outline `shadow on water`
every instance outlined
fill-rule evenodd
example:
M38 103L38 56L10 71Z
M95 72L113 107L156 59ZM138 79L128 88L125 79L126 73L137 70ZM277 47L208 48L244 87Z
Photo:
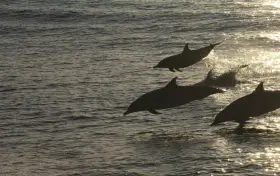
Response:
M243 148L247 148L248 152L251 152L251 150L262 147L266 147L273 144L278 143L280 143L280 137L279 139L280 132L274 129L266 128L262 128L251 126L250 127L246 127L242 129L236 129L238 128L233 129L221 128L212 132L216 133L219 137L216 138L222 138L226 139L233 145L239 146L239 147Z
M177 132L175 131L145 131L147 132L142 132L134 134L131 138L131 142L136 148L140 153L144 153L159 158L168 160L173 159L177 161L181 158L187 158L191 156L193 151L198 149L203 149L207 148L207 144L210 142L208 138L205 138L203 134L196 133L184 131Z
M236 171L237 168L243 171L248 171L257 175L265 170L267 175L279 175L279 151L280 137L279 139L280 132L278 129L274 129L270 127L261 128L260 126L251 125L244 128L242 131L234 129L222 128L211 131L217 135L215 138L216 141L213 146L213 149L217 150L217 153L221 153L226 154L230 153L231 159L242 164L237 167L232 167L233 171ZM221 143L224 142L224 144Z
M146 157L152 156L159 159L160 160L170 161L171 160L178 161L178 158L182 158L183 153L184 150L188 149L193 145L190 145L192 139L194 139L191 135L190 133L178 133L164 132L150 131L146 131L148 132L144 132L138 133L133 136L131 141L133 145L136 149L138 154L148 156Z
M150 161L150 160L162 163L166 167L162 167L161 165L157 166L164 171L168 166L171 171L168 175L199 175L204 173L207 174L213 173L218 174L225 174L223 170L219 168L219 164L223 165L222 161L226 161L228 156L229 155L223 155L217 154L217 151L212 148L213 138L212 136L210 137L204 133L199 132L187 131L189 130L183 131L176 130L174 131L149 131L137 133L131 136L131 143L134 147L137 155ZM214 161L219 163L215 167L209 166L209 162L213 162ZM191 167L185 167L191 163L195 165ZM203 168L201 167L203 164Z
M270 129L262 129L253 127L250 127L241 129L237 128L233 129L223 128L213 131L216 133L222 136L239 135L248 135L261 134L259 135L266 134L275 134L280 133Z
M140 132L136 134L132 137L132 140L136 143L147 144L147 145L151 144L155 146L163 146L161 147L168 146L173 146L174 144L174 147L178 146L183 143L185 143L192 139L194 139L193 138L190 133L176 133L160 131L147 131L145 132Z
M160 130L162 131L148 131L140 132L135 134L130 138L132 143L136 145L141 145L149 148L150 151L153 147L155 150L168 149L176 150L177 153L181 150L191 149L190 150L194 149L208 147L206 146L218 137L212 136L210 137L203 133L199 132L199 133L189 131L182 131L178 132L166 131ZM254 127L249 127L241 130L239 129L233 129L223 128L212 131L221 137L228 139L237 144L241 144L244 142L248 142L252 143L256 142L264 141L268 138L274 138L280 135L280 131L276 131L271 129L262 129Z

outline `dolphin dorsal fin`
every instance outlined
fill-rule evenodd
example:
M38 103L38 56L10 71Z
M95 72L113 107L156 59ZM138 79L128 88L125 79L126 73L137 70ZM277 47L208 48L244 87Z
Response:
M173 78L165 87L169 87L167 88L172 87L176 87L177 85L176 81L177 77Z
M184 47L183 53L187 53L187 52L191 51L188 46L189 44L190 43L186 43Z
M213 78L213 69L211 69L208 73L206 77L207 80L212 80Z
M254 91L254 93L263 92L264 90L264 88L263 83L265 82L261 82L256 88Z

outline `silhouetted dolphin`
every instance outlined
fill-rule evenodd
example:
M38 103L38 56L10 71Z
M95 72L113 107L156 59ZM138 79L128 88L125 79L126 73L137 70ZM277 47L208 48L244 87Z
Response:
M176 81L177 77L175 77L164 87L147 93L143 95L137 99L129 106L127 111L123 114L125 115L131 113L140 111L144 111L146 110L154 114L161 114L155 110L159 109L165 109L180 106L195 100L199 100L204 98L212 94L218 93L222 93L223 91L219 89L210 87L202 86L177 86Z
M222 75L215 77L213 73L213 69L210 70L204 80L201 81L193 85L215 86L216 87L233 87L242 82L236 79L236 75L242 67L243 69L249 65L242 65L237 68L231 70L222 74Z
M218 42L220 43L211 44L208 46L195 50L190 50L188 46L188 43L186 43L184 49L182 53L168 57L160 61L154 68L168 68L170 71L175 72L174 69L178 71L182 71L179 69L182 68L190 66L198 62L207 56L209 56L208 55L216 45L218 45L223 42Z
M280 108L280 91L272 91L264 90L263 83L264 82L261 82L254 91L250 94L240 98L230 104L225 108L216 116L214 122L210 125L212 126L218 124L222 122L230 121L234 121L239 123L239 128L243 128L244 125L249 118L252 117L260 116L261 115L277 109Z

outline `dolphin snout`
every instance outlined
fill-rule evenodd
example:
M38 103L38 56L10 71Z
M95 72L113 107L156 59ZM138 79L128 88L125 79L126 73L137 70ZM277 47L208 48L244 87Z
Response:
M218 45L224 42L222 41L217 43L211 44L209 45L213 47L213 48Z
M209 126L218 126L223 125L219 122L215 121Z
M124 116L130 113L131 112L127 111L123 113L123 117Z
M249 64L245 64L247 65L241 65L240 68L244 68L249 66Z
M209 126L214 126L215 124L215 122L214 122Z
M218 93L225 93L226 91L226 89L219 89Z

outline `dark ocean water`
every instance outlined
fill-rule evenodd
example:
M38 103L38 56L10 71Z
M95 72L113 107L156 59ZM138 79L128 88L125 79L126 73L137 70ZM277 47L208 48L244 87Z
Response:
M169 175L280 175L280 113L276 110L251 121L243 135L232 133L237 124L229 123L215 128L209 126L218 112L232 101L253 91L260 81L265 81L265 89L280 89L280 2L276 0L180 0L176 1L142 0L137 1L119 0L73 0L69 1L63 0L12 1L2 0L0 4L0 132L0 175L24 175L28 176L39 175L125 175L132 176ZM251 64L248 68L244 69L238 74L238 78L247 82L224 93L169 110L162 110L162 114L156 116L146 112L140 112L126 116L122 115L130 103L144 93L165 86L173 77L178 76L178 85L188 85L202 80L211 67L218 73L242 64ZM223 44L216 47L206 59L180 72L173 73L167 70L155 70L151 68L163 58L180 52L187 41L193 49L224 40Z

